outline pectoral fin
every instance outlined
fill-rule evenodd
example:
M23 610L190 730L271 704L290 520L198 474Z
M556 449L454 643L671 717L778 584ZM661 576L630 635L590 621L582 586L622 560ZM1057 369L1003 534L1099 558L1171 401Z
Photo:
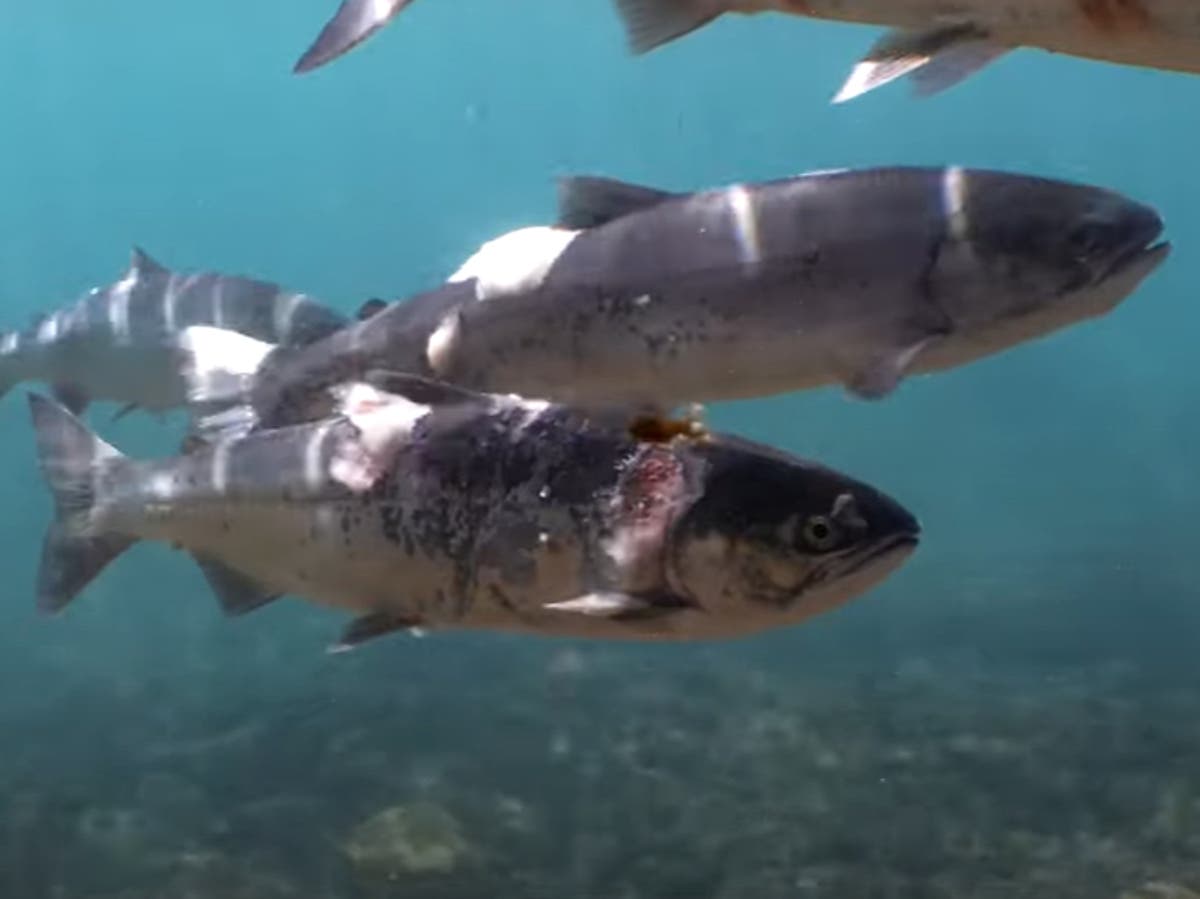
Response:
M884 398L894 392L907 373L908 369L920 353L938 337L932 336L922 338L905 346L875 355L853 371L845 382L846 389L857 398L867 400L876 400Z
M558 602L546 604L544 608L553 611L597 617L617 621L630 621L651 619L686 609L693 608L693 604L682 598L665 592L649 592L634 594L615 591L593 593Z
M912 73L918 96L927 96L949 88L965 79L1011 49L992 40L987 31L970 22L962 22L919 30L897 30L886 33L856 66L832 102L843 103Z

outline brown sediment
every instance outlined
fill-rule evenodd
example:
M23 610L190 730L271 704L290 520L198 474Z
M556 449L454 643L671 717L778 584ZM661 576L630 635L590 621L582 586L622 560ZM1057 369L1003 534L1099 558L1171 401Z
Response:
M1151 17L1142 0L1077 0L1080 11L1089 24L1101 31L1108 33L1143 30L1150 25Z

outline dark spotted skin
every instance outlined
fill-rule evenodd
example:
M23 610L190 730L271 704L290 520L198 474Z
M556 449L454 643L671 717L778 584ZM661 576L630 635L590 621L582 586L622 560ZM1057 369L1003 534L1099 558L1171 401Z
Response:
M363 613L385 612L432 624L537 620L545 603L567 600L593 590L617 590L629 585L626 572L614 563L604 546L640 508L615 501L630 480L641 495L647 490L638 479L640 461L666 449L636 442L623 430L593 426L582 414L559 406L467 403L442 407L419 420L374 487L358 494L327 475L340 449L355 442L357 430L346 418L261 432L169 462L131 463L117 473L109 494L120 499L114 514L132 529L216 557L274 587ZM172 496L156 494L156 475L170 477ZM315 459L324 474L318 483L305 478Z
M251 579L262 596L290 594L354 612L359 617L346 633L352 642L407 626L504 630L586 637L681 639L728 636L789 623L844 601L874 582L861 563L882 551L915 544L918 525L907 511L877 490L832 470L729 435L707 434L644 442L614 423L565 406L462 392L431 382L405 397L362 390L344 395L345 416L227 439L166 462L109 461L100 467L93 526L98 533L165 541ZM819 552L805 542L803 524L817 514L843 529L838 539ZM431 406L439 391L450 398Z

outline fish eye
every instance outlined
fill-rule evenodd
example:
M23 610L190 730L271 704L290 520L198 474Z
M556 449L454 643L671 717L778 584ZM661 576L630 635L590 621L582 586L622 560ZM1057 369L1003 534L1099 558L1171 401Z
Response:
M807 518L802 531L802 535L806 543L818 551L825 551L830 549L837 543L838 537L835 525L825 515L814 515Z

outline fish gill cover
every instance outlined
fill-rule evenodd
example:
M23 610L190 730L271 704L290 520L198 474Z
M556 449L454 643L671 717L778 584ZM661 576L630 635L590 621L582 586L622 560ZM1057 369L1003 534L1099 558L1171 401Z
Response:
M199 897L997 896L1193 899L1200 893L1200 704L1195 550L1194 251L1200 232L1193 177L1196 38L1189 4L1164 1L964 4L961 19L928 21L917 3L843 5L789 4L790 14L679 1L344 3L168 5L125 0L84 8L16 3L0 12L0 112L7 124L0 177L0 284L8 336L0 337L7 582L1 632L0 893L5 899ZM731 621L765 634L702 633L707 621ZM291 69L328 20L324 48Z

